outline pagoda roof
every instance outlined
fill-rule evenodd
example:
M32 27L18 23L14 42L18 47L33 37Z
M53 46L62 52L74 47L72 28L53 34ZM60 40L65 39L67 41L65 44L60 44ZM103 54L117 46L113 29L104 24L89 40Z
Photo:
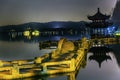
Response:
M96 14L92 16L88 16L88 19L91 20L105 20L110 18L110 15L103 14L101 13L99 7L98 10Z

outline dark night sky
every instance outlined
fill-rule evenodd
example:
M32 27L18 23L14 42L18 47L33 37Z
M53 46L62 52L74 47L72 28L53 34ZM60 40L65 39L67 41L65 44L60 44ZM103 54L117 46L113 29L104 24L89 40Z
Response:
M87 15L91 15L95 13L98 7L100 7L101 11L102 12L107 14L111 14L114 7L116 3L116 0L0 0L0 26L2 25L15 24L19 24L29 22L42 22L59 21L78 21L87 20Z

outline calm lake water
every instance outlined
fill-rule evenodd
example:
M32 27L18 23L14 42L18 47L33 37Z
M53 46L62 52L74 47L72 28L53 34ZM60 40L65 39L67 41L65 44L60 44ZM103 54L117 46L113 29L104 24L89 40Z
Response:
M95 52L98 51L94 49L87 53L87 59L86 59L84 67L80 67L79 71L74 72L70 73L62 74L53 75L49 76L41 77L38 76L38 77L23 79L24 80L120 80L120 45L118 44L114 44L116 45L110 45L106 47L109 49L111 49L106 52L102 49L103 51L100 50L101 52L97 54L98 53L93 54L91 51ZM43 37L31 38L17 37L13 37L15 38L8 36L0 36L0 60L4 60L8 61L11 60L28 59L33 59L34 57L43 55L44 53L48 53L52 51L52 49L47 50L49 49L40 50L39 47L39 41L52 40L58 40L62 37L65 37L69 39L70 40L76 40L82 37L80 36L57 36L47 37L49 36ZM22 80L21 78L20 80Z

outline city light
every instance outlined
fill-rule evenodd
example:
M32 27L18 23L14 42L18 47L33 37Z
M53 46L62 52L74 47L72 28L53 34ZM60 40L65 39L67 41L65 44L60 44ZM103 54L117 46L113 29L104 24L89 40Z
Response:
M111 35L114 31L115 33L115 26L110 26L107 28L108 34L110 34Z
M33 36L39 36L40 34L41 33L37 30L34 30L32 33Z
M30 31L24 31L23 34L25 36L30 36Z
M117 31L113 34L116 36L120 36L120 31Z

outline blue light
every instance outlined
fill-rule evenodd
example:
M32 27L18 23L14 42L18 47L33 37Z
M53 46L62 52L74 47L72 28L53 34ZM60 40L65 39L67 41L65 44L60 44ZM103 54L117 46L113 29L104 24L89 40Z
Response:
M107 28L108 31L110 31L110 28Z
M113 29L115 29L115 26L113 26Z
M59 28L61 27L57 25L56 27L55 25L55 28Z
M115 31L116 27L114 26L110 26L107 28L108 34L112 35Z

